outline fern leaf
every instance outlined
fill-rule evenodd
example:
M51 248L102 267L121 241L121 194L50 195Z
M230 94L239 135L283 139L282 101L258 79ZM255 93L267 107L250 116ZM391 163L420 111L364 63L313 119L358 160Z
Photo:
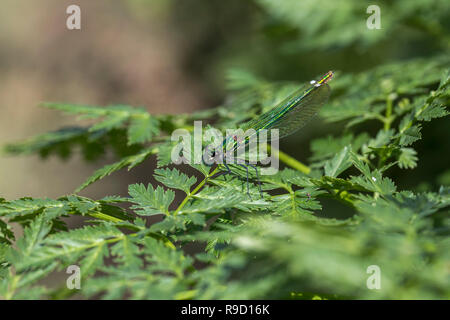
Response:
M76 189L75 192L77 193L84 189L88 186L101 179L123 168L128 166L128 170L130 170L134 167L146 160L146 159L155 152L154 148L148 148L143 150L139 153L125 158L115 163L111 164L99 169Z
M191 193L190 192L190 188L198 181L195 177L190 177L180 172L175 168L171 170L169 169L159 169L155 170L155 179L170 188L178 189L183 191L187 194Z
M169 214L170 214L168 209L173 200L174 200L175 194L172 190L165 191L160 185L154 190L150 183L147 188L142 184L135 184L129 186L129 193L131 197L130 202L135 203L132 207L139 215Z

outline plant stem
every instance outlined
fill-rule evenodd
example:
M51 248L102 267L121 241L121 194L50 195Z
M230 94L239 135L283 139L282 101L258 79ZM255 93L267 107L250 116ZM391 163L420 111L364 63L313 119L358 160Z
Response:
M17 288L17 286L20 280L20 276L18 275L13 275L11 271L10 270L10 274L12 278L12 279L8 285L7 290L7 291L4 297L5 300L10 300L12 299Z
M178 207L174 212L173 215L176 216L179 212L185 205L189 199L191 199L193 195L194 195L200 190L210 177L211 177L216 174L219 169L219 167L216 167L213 171L206 176L205 177L192 191L188 194L187 195Z
M392 95L389 95L386 102L386 111L384 125L384 130L387 131L390 129L390 126L393 119L391 119L392 114L393 100L391 96Z
M274 149L269 146L271 145L267 145L268 150L273 152L276 157L283 162L289 166L303 173L308 174L310 173L311 169L307 166L292 157L285 153L277 149Z
M125 220L108 215L100 212L95 212L97 213L90 213L89 216L102 220L107 221L119 223L122 222L126 222ZM168 247L172 249L176 248L174 244L166 237L164 235L158 234L150 234L148 235L158 240L161 240ZM121 239L114 238L110 240L116 241L114 240L116 239L117 241ZM130 236L134 236L137 234L130 234Z
M88 215L95 218L106 221L115 222L125 222L125 221L119 218L115 217L99 212L94 212L96 213L89 213Z

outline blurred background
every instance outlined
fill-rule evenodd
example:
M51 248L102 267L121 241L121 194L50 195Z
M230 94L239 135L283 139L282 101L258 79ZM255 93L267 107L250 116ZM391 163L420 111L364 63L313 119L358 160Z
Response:
M146 107L150 113L183 113L216 106L225 100L225 73L231 68L239 68L271 81L285 80L308 81L330 70L346 73L359 72L390 62L420 57L430 58L449 53L450 6L448 0L398 0L394 1L320 0L131 0L114 1L99 0L1 0L0 8L0 144L16 141L75 122L73 117L38 107L39 102L62 102L92 105L125 104ZM85 163L78 155L64 162L54 157L42 162L38 157L0 157L0 196L10 199L26 196L55 198L72 192L96 169L115 160L112 155L93 163ZM420 161L412 176L407 170L393 170L399 185L425 189L449 182L448 160L449 152L448 119L440 119L423 128L424 139L417 143ZM128 184L149 181L154 163L149 161L130 172L121 171L87 188L81 194L96 198L112 194L126 195ZM340 132L339 125L326 125L318 118L298 134L281 143L282 150L307 163L310 154L309 143L312 138ZM67 30L66 25L66 9L71 3L81 6L81 30ZM368 4L380 5L382 29L369 30L365 25L369 15L366 11Z

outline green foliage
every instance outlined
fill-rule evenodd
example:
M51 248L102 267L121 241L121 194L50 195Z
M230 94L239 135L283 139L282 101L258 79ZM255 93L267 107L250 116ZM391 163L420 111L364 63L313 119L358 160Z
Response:
M146 160L146 158L155 152L155 148L147 148L137 153L123 158L119 161L115 163L106 166L98 170L90 177L79 187L77 188L76 192L78 192L95 182L127 166L129 171L130 170L139 164Z
M53 104L44 104L48 108L63 111L72 114L79 114L81 119L97 119L101 117L102 121L88 128L90 132L107 131L122 127L124 123L128 122L129 124L127 132L128 144L144 143L151 140L152 137L159 134L159 124L158 120L151 116L143 109L134 108L120 105L107 108L82 106L63 104Z
M363 47L371 46L394 35L394 39L400 36L401 32L405 32L405 28L418 31L427 32L443 35L446 31L436 21L444 22L448 15L448 7L445 0L432 1L433 7L430 7L430 2L425 0L376 1L372 3L380 7L382 22L382 30L378 32L367 33L366 23L361 18L370 4L358 0L328 1L321 1L319 6L315 0L298 1L294 0L256 0L278 23L288 24L292 27L298 28L309 41L304 41L284 44L289 47L300 46L305 49L329 48L335 46L348 46L354 44Z
M178 189L183 191L189 195L191 187L198 181L195 177L189 177L185 174L181 173L176 169L171 170L169 169L156 169L155 172L155 178L160 182L170 188Z
M151 215L161 213L169 213L168 208L174 199L175 193L170 190L166 192L160 185L155 190L150 184L147 189L142 183L138 185L129 185L129 193L131 197L130 201L137 204L132 207L132 209L137 209L136 212L141 215Z
M154 115L141 108L126 106L94 107L52 103L44 106L91 120L90 126L65 128L6 146L5 151L11 154L38 154L44 158L53 155L68 158L79 149L87 160L96 160L110 150L116 152L117 161L97 170L72 194L56 199L0 199L0 297L8 299L37 298L63 299L77 293L84 297L150 299L307 299L315 297L334 299L348 298L355 299L449 299L450 229L450 196L448 168L423 182L431 187L411 184L400 175L415 175L426 156L427 128L448 125L448 105L450 98L450 59L447 51L432 56L392 62L374 67L365 66L361 72L338 71L331 84L332 96L319 115L334 132L318 133L311 142L307 166L281 152L277 155L283 166L276 174L261 176L263 198L259 193L254 170L250 170L249 198L246 191L246 170L234 165L230 176L217 176L218 169L200 165L169 167L174 144L169 135L176 129L193 129L193 120L203 120L222 130L234 128L268 110L302 83L273 81L254 73L236 67L227 73L227 98L217 108L181 115ZM313 56L321 49L375 48L384 42L395 41L387 36L407 28L433 35L439 47L445 47L447 39L444 30L445 2L409 1L381 2L384 32L368 34L360 17L367 5L353 0L340 2L326 1L318 8L316 1L258 0L266 35L271 32L283 34L273 48L272 68L283 68L277 51L308 52ZM123 168L132 169L154 155L158 160L153 175L155 183L128 185L128 197L111 196L96 200L76 195L80 190ZM79 265L82 273L81 291L67 290L65 282L42 287L42 280L67 269L68 265ZM382 288L370 291L366 286L367 268L372 265L380 266ZM69 230L65 222L72 215L85 217L82 227ZM12 231L18 223L24 234L17 237ZM449 139L448 135L437 137L441 144ZM429 18L439 8L434 19Z

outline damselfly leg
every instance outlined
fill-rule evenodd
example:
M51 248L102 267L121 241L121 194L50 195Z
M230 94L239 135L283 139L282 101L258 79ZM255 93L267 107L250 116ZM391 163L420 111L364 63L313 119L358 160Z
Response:
M257 167L251 164L249 164L247 165L255 169L257 181L260 194L260 195L263 200L263 194L262 190L261 183L259 176Z
M222 171L216 174L213 178L216 178L221 176L224 175L224 179L227 174L231 174L232 173L231 170L228 165L224 163L223 165L226 167L226 171Z
M246 166L243 164L237 164L240 166L246 169L246 174L247 190L247 194L250 199L251 200L252 200L251 195L250 197L249 186L249 171L248 166Z

